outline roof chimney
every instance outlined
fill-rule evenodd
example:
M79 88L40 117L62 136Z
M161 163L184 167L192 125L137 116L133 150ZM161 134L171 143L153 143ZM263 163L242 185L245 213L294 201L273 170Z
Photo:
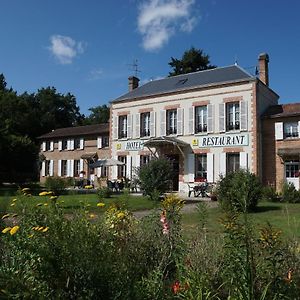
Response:
M269 86L269 71L268 69L269 57L267 53L261 53L259 56L258 61L259 59L259 78L262 82L268 86Z
M139 86L139 81L140 81L137 77L133 76L131 76L128 78L128 82L129 92L135 89Z

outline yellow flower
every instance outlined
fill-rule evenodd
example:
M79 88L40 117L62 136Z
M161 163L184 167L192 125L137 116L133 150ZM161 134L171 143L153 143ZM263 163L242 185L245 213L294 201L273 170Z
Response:
M11 214L6 214L4 215L3 215L1 219L5 219L9 217L10 215Z
M10 233L10 235L14 235L19 229L21 227L17 226L13 226L15 227L11 228Z
M47 194L48 195L53 195L53 192L52 191L48 191Z
M92 189L94 187L91 185L87 185L83 187L86 189Z
M43 232L47 232L49 229L49 227L45 227L42 231Z
M123 212L119 212L117 215L118 219L119 217L120 219L125 217L125 214Z
M102 202L96 204L98 205L96 206L100 207L104 207L105 205L105 203L100 203Z
M15 198L11 200L13 201L11 202L16 202L17 200L17 198Z
M39 231L43 231L44 227L42 225L40 228L39 226L37 230Z
M33 227L32 230L36 230L34 231L38 230L39 227L37 226L35 227Z
M48 206L48 203L44 203L44 206Z
M11 216L13 217L17 217L19 215L15 213Z
M44 196L48 195L48 192L46 191L42 191L44 192L40 192L39 195L40 196Z
M5 234L6 233L11 230L11 227L7 227L3 229L2 232L3 233Z
M10 206L15 206L15 203L11 203Z
M22 191L25 192L30 190L30 188L23 188Z
M55 196L52 196L51 195L50 200L55 200L59 197Z
M96 215L92 213L88 216L92 219L93 219L97 216Z
M38 203L36 206L38 207L43 205L43 203Z

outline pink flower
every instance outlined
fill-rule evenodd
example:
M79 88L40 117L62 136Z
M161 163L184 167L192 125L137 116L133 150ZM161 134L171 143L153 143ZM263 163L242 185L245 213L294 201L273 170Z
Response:
M181 287L179 281L176 281L172 286L173 293L176 294L179 292L180 292Z
M161 215L161 216L160 220L163 226L163 231L162 231L165 235L169 234L169 227L166 217L166 213L164 210Z

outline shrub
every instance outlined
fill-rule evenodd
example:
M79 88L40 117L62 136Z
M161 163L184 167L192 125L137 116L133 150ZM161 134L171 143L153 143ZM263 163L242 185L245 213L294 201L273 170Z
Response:
M157 198L157 194L161 195L169 190L172 176L172 169L170 164L168 160L161 158L159 159L155 159L150 161L150 162L139 169L138 174L141 184L141 188L145 194L150 196L151 199Z
M70 184L69 180L61 177L47 177L45 183L45 185L46 189L53 192L57 195L61 194L64 189Z
M108 187L101 187L97 189L97 194L100 200L105 198L109 198L110 197L112 192L111 191Z
M271 186L264 186L263 189L262 196L263 200L271 202L275 202L279 200L279 195L277 193L275 188Z
M246 212L253 210L257 205L258 201L262 194L262 186L257 176L256 175L245 170L239 170L235 172L230 173L220 180L217 193L218 200L220 201L221 205L224 210L236 210Z
M281 191L281 195L282 199L281 200L282 202L293 203L299 203L300 201L300 192L296 190L295 186L293 184L285 182L283 182Z

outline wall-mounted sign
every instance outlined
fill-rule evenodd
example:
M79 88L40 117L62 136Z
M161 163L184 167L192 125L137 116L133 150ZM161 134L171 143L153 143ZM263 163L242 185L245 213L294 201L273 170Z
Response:
M199 137L198 142L199 140L199 146L200 148L219 147L228 147L243 146L247 146L249 143L249 137L247 133L243 134L229 134L213 136L207 136Z
M192 142L192 146L198 146L198 139L193 139Z
M139 151L144 149L144 143L145 142L137 140L139 141L129 141L125 142L125 150L130 151Z

